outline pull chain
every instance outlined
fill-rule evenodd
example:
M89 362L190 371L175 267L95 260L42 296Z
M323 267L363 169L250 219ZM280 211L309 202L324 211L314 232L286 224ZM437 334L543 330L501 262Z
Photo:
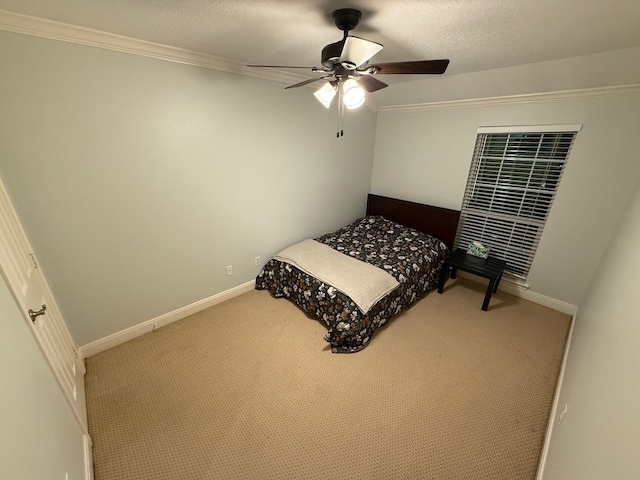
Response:
M338 101L337 108L337 130L336 137L339 138L340 136L340 125L341 121L340 116L340 105L342 102L342 91L341 84L338 84L337 101Z
M338 126L337 130L336 137L339 138L344 135L343 125L344 115L344 107L343 94L342 81L338 86L338 103L337 107L338 119Z
M342 97L340 104L341 113L340 114L340 136L343 136L344 132L343 130L344 118L344 98L343 99ZM343 98L344 96L344 94L343 93Z

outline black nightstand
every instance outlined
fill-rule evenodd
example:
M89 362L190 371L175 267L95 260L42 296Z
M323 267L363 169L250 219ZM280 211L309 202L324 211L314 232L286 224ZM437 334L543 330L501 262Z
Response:
M489 279L489 280L482 308L483 312L487 310L492 293L496 292L507 262L490 256L486 259L473 256L467 254L465 249L458 248L445 259L438 288L438 293L443 293L443 289L449 268L451 271L451 278L455 280L457 269Z

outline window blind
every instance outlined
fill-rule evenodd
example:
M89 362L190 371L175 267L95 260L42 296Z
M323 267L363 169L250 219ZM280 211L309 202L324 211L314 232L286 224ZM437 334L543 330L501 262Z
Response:
M538 127L532 132L518 126L515 132L478 133L462 205L460 221L454 246L466 249L472 241L479 241L490 248L490 255L507 260L506 271L522 279L526 279L576 134L579 128L543 131Z

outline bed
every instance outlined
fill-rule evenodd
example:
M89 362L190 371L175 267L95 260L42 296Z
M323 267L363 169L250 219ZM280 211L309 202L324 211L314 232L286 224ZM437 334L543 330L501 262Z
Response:
M452 250L460 212L377 195L369 194L365 216L338 230L304 242L309 247L316 247L309 256L320 258L325 254L330 258L338 257L353 266L362 266L363 271L385 272L397 286L366 308L361 307L363 301L360 296L348 295L343 288L337 288L328 282L324 272L316 276L302 264L290 260L286 253L301 247L303 242L284 250L269 260L256 278L256 290L268 290L275 298L288 298L310 317L319 320L329 328L324 338L329 344L333 353L353 353L361 350L368 345L376 329L412 305L428 292L436 287L445 257ZM348 268L356 275L356 269Z

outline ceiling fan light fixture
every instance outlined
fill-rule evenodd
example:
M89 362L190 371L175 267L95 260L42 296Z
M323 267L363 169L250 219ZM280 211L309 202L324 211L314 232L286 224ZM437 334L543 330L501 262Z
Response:
M330 106L334 97L335 97L337 90L335 86L328 82L321 88L314 92L314 95L327 110Z
M349 109L354 109L359 107L364 104L365 96L365 91L361 88L359 86L355 79L350 78L344 82L342 86L343 90L343 101L345 106Z
M330 109L334 98L338 97L337 103L338 123L337 138L343 135L343 120L345 108L352 109L358 108L365 103L366 94L375 92L389 85L375 78L374 74L443 74L449 63L449 59L380 63L370 64L370 59L384 48L382 44L348 34L358 25L362 15L362 11L351 8L342 8L334 11L332 15L336 25L343 33L342 40L328 44L321 51L321 67L310 67L286 65L247 65L251 67L276 68L296 68L307 69L319 75L285 87L285 89L297 88L324 80L327 82L313 94L325 108Z

